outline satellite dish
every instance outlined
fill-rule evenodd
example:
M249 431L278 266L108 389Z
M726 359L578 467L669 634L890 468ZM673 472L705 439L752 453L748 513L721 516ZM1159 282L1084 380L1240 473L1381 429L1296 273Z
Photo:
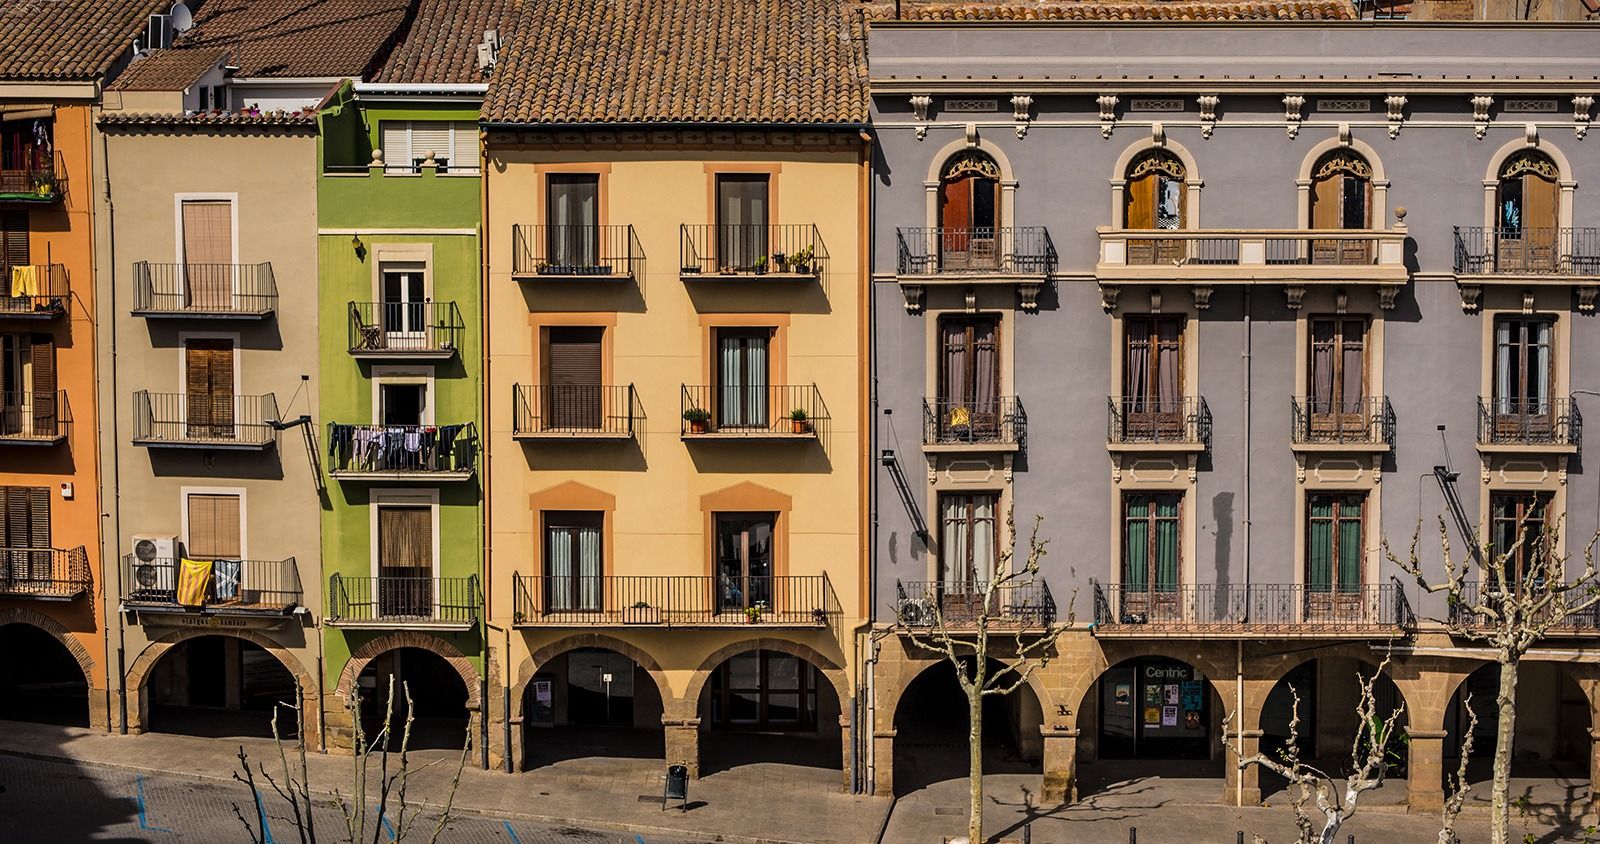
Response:
M173 31L181 33L193 28L194 22L192 13L182 0L176 0L170 11L170 21Z

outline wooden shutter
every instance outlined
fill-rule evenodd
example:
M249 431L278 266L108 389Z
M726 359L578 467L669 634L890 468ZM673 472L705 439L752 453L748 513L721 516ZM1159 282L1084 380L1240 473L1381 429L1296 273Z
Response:
M50 335L33 335L31 342L31 349L33 428L35 435L54 435L57 421L57 374L53 340Z
M1129 181L1126 187L1125 212L1125 227L1131 229L1154 229L1156 225L1155 217L1157 184L1160 179L1154 174L1148 174L1139 178Z
M185 305L200 310L227 310L231 308L233 287L232 204L227 201L206 200L202 201L184 201L182 205L185 293Z
M51 529L49 511L50 489L46 487L0 486L0 547L13 548L51 548Z
M4 288L4 292L9 293L10 281L9 267L30 264L28 211L0 211L0 269L6 270L4 277L0 277L0 288Z
M191 435L230 436L233 419L233 345L231 340L219 339L192 339L186 342L186 397ZM197 432L198 425L209 429Z
M548 378L547 404L550 418L556 427L597 428L600 423L601 409L602 351L603 329L595 327L554 327L549 329L546 359Z
M1338 174L1315 181L1312 186L1311 197L1311 214L1310 227L1316 229L1342 229L1341 221L1342 178Z
M186 550L189 556L198 559L238 559L242 554L241 505L240 496L231 494L197 494L188 495L188 539Z
M432 559L431 510L426 507L380 507L379 512L379 562L381 574L397 576L426 576L431 573Z
M404 121L383 121L380 125L381 143L387 168L410 168L414 159L411 150L409 122Z

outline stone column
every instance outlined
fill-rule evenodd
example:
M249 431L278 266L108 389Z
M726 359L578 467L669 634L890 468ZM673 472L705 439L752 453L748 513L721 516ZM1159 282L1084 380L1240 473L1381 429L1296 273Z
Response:
M1078 729L1056 730L1041 727L1044 745L1043 760L1043 783L1041 797L1044 805L1073 802L1077 800L1076 771Z
M1589 731L1591 738L1590 764L1591 778L1591 783L1600 783L1600 728L1591 727ZM1600 815L1600 796L1591 784L1590 803L1586 814L1595 815Z
M1240 731L1225 729L1226 740L1225 784L1222 802L1226 805L1258 806L1261 801L1258 767L1253 765L1241 771L1238 765L1240 758ZM1259 743L1264 731L1258 729L1247 729L1242 731L1242 749L1244 759L1259 754ZM1242 777L1242 804L1240 785Z
M841 779L842 791L847 794L852 791L853 785L851 778L852 771L851 766L853 733L850 728L850 709L848 706L842 709L839 719L841 744Z
M1435 811L1443 807L1443 747L1447 733L1443 730L1428 730L1408 729L1409 740L1408 751L1408 800L1411 811Z
M873 735L873 764L874 768L873 791L876 796L892 796L894 787L893 781L894 769L894 744L896 729L876 730Z
M664 719L666 760L668 765L685 765L691 778L698 778L700 761L699 750L699 736L700 718L674 720Z

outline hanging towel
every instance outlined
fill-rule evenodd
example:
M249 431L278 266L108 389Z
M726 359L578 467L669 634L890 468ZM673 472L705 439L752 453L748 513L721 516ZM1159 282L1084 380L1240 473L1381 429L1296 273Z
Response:
M213 562L214 580L214 597L219 601L232 601L238 599L242 568L242 561L234 560L217 560Z
M32 265L18 265L12 267L11 292L11 297L32 297L38 295L38 282L37 267Z
M211 578L213 562L209 561L199 561L182 558L177 593L177 601L180 605L194 607L203 607Z

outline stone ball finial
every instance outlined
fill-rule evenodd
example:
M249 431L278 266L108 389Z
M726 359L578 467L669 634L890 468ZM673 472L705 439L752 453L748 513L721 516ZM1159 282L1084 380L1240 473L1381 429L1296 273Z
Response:
M371 159L373 164L380 165L384 163L383 151L380 147L372 151Z
M1394 212L1397 222L1403 222L1408 212L1404 206L1399 206L1395 208Z

